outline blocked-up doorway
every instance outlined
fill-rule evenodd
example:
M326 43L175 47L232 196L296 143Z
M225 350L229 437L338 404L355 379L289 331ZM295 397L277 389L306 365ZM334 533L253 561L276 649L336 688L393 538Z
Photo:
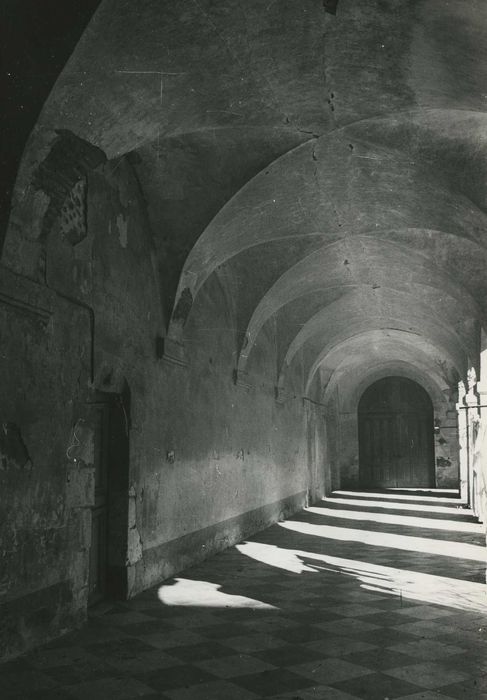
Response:
M433 405L427 392L417 383L407 378L391 376L380 379L366 389L360 400L358 408L359 440L359 469L360 483L363 488L374 487L435 487L434 430Z

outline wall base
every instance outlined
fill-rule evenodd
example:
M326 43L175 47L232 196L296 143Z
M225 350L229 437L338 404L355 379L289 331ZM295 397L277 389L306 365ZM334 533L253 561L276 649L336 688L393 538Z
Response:
M8 659L60 636L82 624L86 619L86 608L78 609L72 594L71 581L63 581L58 583L9 601L0 604L0 660L4 661Z
M264 529L278 521L293 514L306 506L307 491L303 491L286 498L239 515L233 518L226 520L144 551L143 558L136 566L134 586L131 591L132 596L215 554Z

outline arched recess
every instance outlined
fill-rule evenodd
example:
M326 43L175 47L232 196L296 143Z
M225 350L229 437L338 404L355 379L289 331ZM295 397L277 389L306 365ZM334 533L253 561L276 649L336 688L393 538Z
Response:
M309 372L306 384L306 395L323 404L326 416L331 483L333 488L345 485L352 487L358 485L358 438L357 407L361 393L375 380L388 375L406 376L424 387L433 400L435 415L439 428L436 445L437 457L436 469L438 486L456 488L458 481L458 427L455 406L458 377L466 372L468 361L467 354L454 335L439 343L440 335L435 340L430 336L419 335L395 328L368 330L349 337L331 347L325 348L321 356L309 358Z
M458 424L456 408L457 395L456 386L458 375L454 367L449 376L444 373L444 366L438 365L432 357L429 362L417 355L408 357L391 359L381 358L372 359L367 365L357 362L333 373L323 393L323 400L327 426L327 435L331 435L335 426L341 425L333 444L327 444L330 457L331 480L333 488L346 487L355 488L359 487L358 430L358 406L360 398L370 385L388 376L404 377L415 382L425 390L431 399L433 405L435 426L435 478L437 486L444 488L458 488L459 459ZM323 378L325 382L329 375L325 373Z
M434 428L433 405L428 393L417 383L407 378L395 376L388 376L374 382L363 392L358 405L359 479L360 488L405 488L424 487L432 488L436 486L434 457Z

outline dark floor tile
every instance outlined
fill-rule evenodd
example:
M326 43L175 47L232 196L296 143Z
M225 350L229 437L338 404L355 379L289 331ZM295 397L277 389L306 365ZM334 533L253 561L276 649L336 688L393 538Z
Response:
M459 683L463 683L469 680L469 675L462 671L448 664L448 659L444 663L440 663L433 661L422 662L389 669L384 673L395 678L403 680L410 680L420 687L433 690L440 689L444 686Z
M312 679L314 683L322 685L329 685L334 682L362 676L372 673L371 669L350 662L348 658L337 658L329 657L302 664L293 665L288 669L303 676Z
M103 679L89 680L79 684L72 685L66 688L76 700L134 700L152 694L152 689L135 678L119 677L111 676Z
M206 638L215 639L238 636L249 633L249 629L242 625L230 622L226 623L212 625L208 625L201 627L196 627L192 629L193 632Z
M221 642L235 651L243 653L255 653L253 652L267 649L276 649L287 645L284 640L267 633L255 633L235 637L226 638Z
M347 655L347 661L357 664L379 671L411 664L411 656L384 648L378 648L362 652L357 652Z
M85 647L89 652L100 657L120 656L121 655L133 655L139 652L146 651L150 651L153 647L136 637L120 637L119 639L90 644Z
M371 674L330 684L333 687L348 693L363 700L378 700L383 698L387 698L391 699L409 695L418 692L418 686L398 679L394 679L380 673Z
M0 694L1 700L74 700L74 696L65 688L57 687L59 688L52 688L48 690L40 690L29 692L23 692L19 695L9 697L8 695Z
M290 643L295 643L293 644L301 643L301 644L322 639L328 637L327 632L317 627L307 626L302 626L298 627L294 627L290 629L281 630L277 630L274 632L275 636L281 638Z
M473 677L477 677L487 675L487 652L479 652L477 649L477 653L473 652L474 653L467 652L453 656L447 659L449 667L456 668L459 670L464 672Z
M164 690L184 687L188 687L202 683L217 680L217 677L199 668L189 665L184 665L144 674L137 674L137 677L141 682L157 691L166 691Z
M306 647L309 648L323 656L330 657L342 657L347 658L349 654L356 652L364 652L378 647L375 645L366 643L362 641L343 636L328 636L324 639L309 643L306 643Z
M383 611L385 612L371 614L366 617L366 621L381 626L386 627L403 624L405 622L405 618L402 614L392 611Z
M229 679L219 679L221 680L204 683L188 688L180 688L166 691L171 700L255 700L259 697L247 690L235 684Z
M166 619L161 618L159 619L151 619L151 620L124 625L122 629L125 634L131 636L137 636L158 633L170 632L175 630L175 626L169 623Z
M275 666L286 667L319 659L322 659L324 655L307 647L299 645L287 645L276 649L272 649L252 652L252 656L262 660Z
M390 646L397 643L404 642L414 642L418 640L418 636L392 628L384 628L354 635L353 639L379 646Z
M32 672L33 668L31 662L31 655L7 661L1 664L0 665L0 680L3 675L13 675Z
M256 694L264 697L309 687L313 685L313 681L284 669L276 669L278 670L266 671L256 674L233 678L232 682Z
M22 672L14 671L4 673L0 673L0 697L4 698L8 694L12 695L44 690L54 689L58 684L51 678L47 675L37 671L24 669Z
M119 626L110 626L105 623L101 623L98 620L94 621L89 621L84 627L77 631L69 634L47 645L46 648L64 648L67 646L85 646L93 644L110 643L115 643L119 640L127 636L123 628Z
M98 606L94 606L94 608L91 608L89 612L89 617L95 617L99 614L110 616L132 612L133 608L128 604L120 602L115 603L111 603L109 608L107 610L103 603L101 604L103 612L98 613Z
M272 618L266 618L258 620L253 620L241 623L249 633L260 633L258 632L273 634L277 634L282 631L287 630L299 629L302 625L298 622L283 615L279 615Z
M235 654L235 649L217 643L212 641L205 642L207 643L185 646L174 647L166 650L168 654L184 661L190 662L222 657Z
M151 617L151 618L164 620L170 623L172 618L190 617L193 613L192 608L184 608L177 606L170 606L164 605L158 601L158 603L150 602L150 607L140 609L143 613Z
M331 609L325 609L319 610L311 609L311 610L304 612L303 611L291 612L286 613L286 616L291 619L302 624L315 624L321 622L329 622L343 619L344 616L336 613Z
M85 682L89 680L105 678L115 675L116 671L105 662L97 661L91 663L84 661L75 665L52 667L45 670L45 674L58 685L65 686L77 684Z
M441 687L441 692L449 697L465 700L471 700L483 697L487 697L487 675L480 677L474 678L468 681Z
M367 616L364 618L344 618L339 621L324 623L317 623L320 629L324 630L328 635L343 635L349 637L360 638L364 635L374 633L379 633L383 630L379 626L369 622L368 623Z
M225 608L223 609L217 609L211 613L215 618L219 619L221 623L245 621L256 619L264 619L281 614L276 610L265 610L242 608Z

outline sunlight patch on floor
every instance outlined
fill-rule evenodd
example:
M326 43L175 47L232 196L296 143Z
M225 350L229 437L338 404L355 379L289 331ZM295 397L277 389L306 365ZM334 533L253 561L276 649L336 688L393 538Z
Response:
M358 508L375 508L427 512L437 514L468 513L460 504L457 504L457 508L438 506L431 504L402 503L396 502L388 502L372 500L367 501L350 498L332 497L334 498L323 498L322 502L329 504L339 504L351 506ZM433 499L436 501L439 499Z
M175 583L169 582L161 585L158 591L158 598L164 605L171 606L193 607L224 608L271 609L278 609L273 606L247 597L225 593L220 590L221 586L210 582L181 578L175 578Z
M358 542L368 545L445 556L483 562L485 561L486 551L484 547L472 544L419 537L372 531L313 524L306 522L289 520L278 524L278 526L302 534L339 541Z
M309 506L304 511L327 517L360 521L400 525L430 529L463 532L478 534L483 534L483 525L479 523L461 521L426 518L412 515L407 515L380 513L370 513L363 511L356 511L336 509L318 506Z
M428 574L368 563L364 561L348 559L299 550L283 549L275 545L252 542L246 542L236 547L240 553L262 563L295 573L312 572L316 573L327 572L345 575L360 582L361 588L387 595L392 595L444 606L487 614L487 588L484 584Z
M391 488L390 491L398 491L395 493L364 491L335 490L333 493L340 497L367 499L371 498L376 499L397 500L401 499L406 500L445 504L449 503L454 505L463 503L460 497L456 498L439 496L417 495L417 492L431 493L432 489L419 489L415 488L407 489L399 488L395 489ZM442 490L441 493L449 492L458 494L458 490ZM408 490L414 492L414 494L404 494L399 492Z

